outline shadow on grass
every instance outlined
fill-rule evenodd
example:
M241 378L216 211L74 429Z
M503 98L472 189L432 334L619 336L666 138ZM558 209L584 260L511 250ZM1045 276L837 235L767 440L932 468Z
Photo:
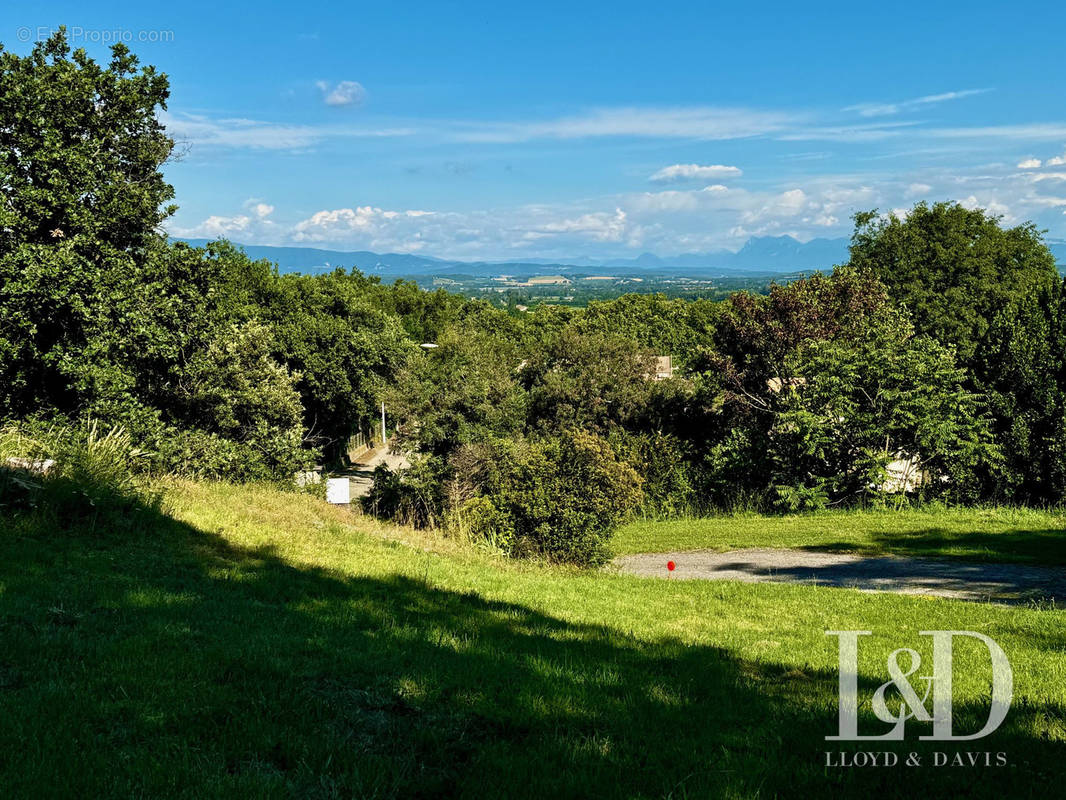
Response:
M813 559L784 554L773 554L772 561L720 560L708 574L701 576L714 578L808 583L831 587L930 594L959 599L1014 604L1045 602L1061 605L1066 595L1066 569L1022 564L969 562L939 558L884 556L863 557L852 554L824 557L825 563L806 563ZM724 555L744 555L738 552Z
M823 740L836 726L836 675L770 663L741 661L722 649L627 637L614 628L570 623L522 606L440 588L403 575L375 579L293 567L267 549L245 550L146 508L136 532L110 537L0 519L0 643L0 780L6 797L26 796L575 797L817 796L831 793L888 796L998 796L1051 795L1062 747L1033 733L1047 714L1063 717L1060 706L1017 707L994 738L961 749L1006 751L1013 765L996 769L825 769L825 749L843 749ZM980 727L986 708L958 708L959 726ZM897 751L930 751L909 741ZM864 680L867 695L882 681Z
M958 532L934 527L888 534L880 531L870 532L870 544L843 541L804 546L798 549L811 551L856 553L866 555L891 554L927 557L948 557L965 560L1056 566L1066 566L1066 530L1054 529L1020 530L998 533L976 531Z

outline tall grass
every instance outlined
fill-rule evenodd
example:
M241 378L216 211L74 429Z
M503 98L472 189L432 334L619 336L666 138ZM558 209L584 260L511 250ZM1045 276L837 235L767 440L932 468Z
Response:
M65 527L88 523L91 529L104 519L111 526L127 526L136 521L135 509L157 509L158 498L138 474L149 454L135 447L129 433L118 427L102 429L95 420L86 420L78 424L26 422L8 423L0 426L0 514L13 518L43 517Z

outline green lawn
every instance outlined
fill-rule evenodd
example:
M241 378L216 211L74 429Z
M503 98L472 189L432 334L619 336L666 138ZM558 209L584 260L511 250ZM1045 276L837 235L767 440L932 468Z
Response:
M873 555L892 554L919 556L937 556L975 560L1060 565L1066 565L1066 513L1014 508L969 509L939 509L920 509L853 511L832 511L771 517L749 514L693 519L630 523L616 533L610 546L615 555L701 549L728 550L744 548L792 548Z
M74 532L20 528L0 520L0 784L4 797L575 797L1053 796L1060 790L1066 692L1066 616L1060 611L1003 607L808 586L655 580L507 562L425 535L370 523L302 495L263 489L185 483L168 492L169 516L147 514L136 532ZM825 629L874 630L859 658L865 695L884 682L886 653L908 645L930 657L923 629L983 631L1001 644L1015 668L1015 702L1004 726L988 739L938 749L1006 752L1010 766L995 768L826 769L824 750L860 750L823 741L836 727L836 649ZM986 714L986 658L960 644L955 673L956 726L976 730ZM931 746L914 741L865 743L864 749L929 752ZM871 732L880 725L866 707L861 721Z

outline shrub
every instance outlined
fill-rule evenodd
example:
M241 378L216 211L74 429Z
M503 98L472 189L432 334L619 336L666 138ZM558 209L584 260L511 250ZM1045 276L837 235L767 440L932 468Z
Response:
M609 440L616 453L642 477L644 497L643 510L657 515L672 517L697 514L703 510L703 505L697 491L695 471L687 453L684 441L672 434L652 433L632 433L616 430L610 435Z
M433 458L426 458L413 464L409 470L394 472L384 464L378 466L373 473L373 485L369 494L362 499L363 510L372 515L398 523L423 528L433 528L439 525L442 507L440 469L439 462Z
M769 474L771 466L767 454L767 442L759 430L737 426L726 433L723 440L710 446L703 458L698 475L701 480L702 493L710 507L734 513L750 511L763 512L771 506L770 491L766 485L765 477Z
M487 497L479 495L463 501L449 511L446 521L446 526L450 533L457 536L506 554L511 554L515 551L516 537L513 518L509 514L497 507L493 501Z
M85 522L94 527L99 523L130 525L136 518L135 510L156 508L159 500L138 477L138 464L149 455L134 447L131 436L119 427L103 432L95 421L87 421L78 426L62 423L45 424L37 423L9 424L0 429L0 511L16 516L37 515L66 528Z
M603 563L608 557L607 545L611 532L641 500L641 480L632 467L617 458L608 443L600 437L584 432L576 432L540 440L524 440L505 444L485 492L493 508L508 518L507 535L513 530L514 543L512 551L515 555L539 555L553 561L589 566Z
M588 432L576 431L557 436L533 439L501 439L459 447L447 463L435 457L425 458L403 473L395 473L382 466L375 471L373 488L362 504L365 511L379 517L422 527L435 527L442 523L450 534L475 541L515 556L539 556L554 561L589 566L603 563L608 555L607 542L612 531L642 499L641 479L631 466L618 458L607 441Z
M216 434L197 429L183 429L176 426L162 425L145 437L144 442L152 451L151 468L157 472L220 480L241 481L269 481L289 478L298 470L315 461L318 451L303 449L300 430L263 430L261 435L246 441L235 441Z
M1050 287L1017 300L997 313L986 336L978 345L975 373L978 386L983 389L992 420L994 436L1004 455L1004 462L987 479L986 494L1012 502L1035 504L1057 504L1066 501L1066 285L1057 281Z

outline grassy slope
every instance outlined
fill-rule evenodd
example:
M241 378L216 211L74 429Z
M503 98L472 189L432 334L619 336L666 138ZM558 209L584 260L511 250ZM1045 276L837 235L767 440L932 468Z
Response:
M944 556L977 560L1066 565L1066 513L1023 509L997 508L993 509L923 509L852 511L837 511L770 517L748 514L710 518L631 523L620 530L612 541L612 550L617 554L703 549L726 550L753 547L794 548L875 555L889 553L918 556Z
M1051 794L1061 771L1066 629L1064 613L810 587L646 580L503 562L409 532L374 525L300 495L220 485L179 484L168 495L173 518L148 518L135 533L91 536L9 528L0 535L0 779L5 796L77 795L256 796L812 796L825 793L886 796L1026 796ZM884 680L884 657L891 648L914 645L930 658L919 629L980 630L994 637L1010 656L1015 672L1015 705L1003 728L989 739L946 749L1006 751L1012 766L996 769L826 770L823 753L836 723L836 653L826 629L873 629L860 663L867 695ZM972 731L983 721L987 692L985 658L962 647L956 661L956 721ZM901 745L872 744L872 749L930 750L912 740ZM862 721L872 732L879 724L867 712Z

